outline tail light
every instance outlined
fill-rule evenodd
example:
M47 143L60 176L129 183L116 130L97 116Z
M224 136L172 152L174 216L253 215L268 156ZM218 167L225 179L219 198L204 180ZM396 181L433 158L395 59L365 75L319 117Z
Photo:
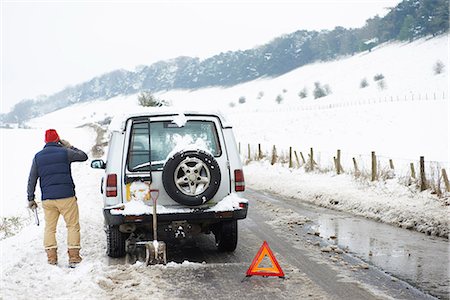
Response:
M249 205L246 203L239 203L239 207L243 209L247 207Z
M237 192L241 192L245 191L245 182L244 177L243 170L239 169L238 170L234 170L235 184L235 191Z
M109 174L107 175L106 190L106 197L116 197L117 195L117 175L115 174Z

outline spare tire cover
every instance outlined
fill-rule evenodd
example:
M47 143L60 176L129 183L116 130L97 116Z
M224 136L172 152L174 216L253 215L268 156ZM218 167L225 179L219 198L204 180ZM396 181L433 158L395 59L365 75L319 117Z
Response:
M182 205L194 206L200 205L212 199L217 192L219 188L221 180L221 175L219 166L213 155L201 150L191 150L189 151L182 151L177 153L167 160L164 166L162 176L163 184L166 191L171 198Z

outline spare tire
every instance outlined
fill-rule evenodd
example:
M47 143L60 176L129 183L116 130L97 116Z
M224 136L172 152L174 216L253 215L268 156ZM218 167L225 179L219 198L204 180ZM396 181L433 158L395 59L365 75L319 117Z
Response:
M202 150L193 150L189 151L182 151L177 153L167 160L163 169L162 178L164 187L169 196L178 203L189 206L195 206L203 204L212 199L217 192L219 188L221 180L221 175L219 165L212 155Z

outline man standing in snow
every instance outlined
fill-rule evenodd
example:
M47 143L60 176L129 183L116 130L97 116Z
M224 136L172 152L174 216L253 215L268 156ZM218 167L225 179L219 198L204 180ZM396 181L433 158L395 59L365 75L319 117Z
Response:
M57 253L56 228L60 213L64 218L67 229L67 238L69 261L69 265L80 263L82 259L79 254L80 246L80 235L79 214L77 200L75 196L75 186L72 178L71 169L71 163L77 161L82 162L88 159L86 153L70 145L70 143L59 138L58 134L55 129L50 129L45 132L45 147L34 156L28 182L27 195L28 193L28 206L31 210L37 208L34 195L37 181L39 177L42 197L42 205L44 209L45 221L44 246L48 257L48 263L53 265L57 264Z

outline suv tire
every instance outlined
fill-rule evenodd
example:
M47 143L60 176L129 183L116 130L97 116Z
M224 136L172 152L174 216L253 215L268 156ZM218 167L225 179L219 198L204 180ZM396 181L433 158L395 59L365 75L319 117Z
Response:
M225 221L221 223L216 234L216 239L217 243L216 244L219 251L224 252L232 252L236 249L238 240L238 229L237 220L230 221Z
M203 204L212 199L219 189L221 178L220 168L213 156L206 152L201 150L192 150L177 153L167 160L162 173L162 179L164 187L168 195L178 203L189 206L197 206Z
M106 230L107 240L107 255L110 257L117 258L124 257L126 253L125 248L126 234L123 233L119 231L119 226L107 226Z

